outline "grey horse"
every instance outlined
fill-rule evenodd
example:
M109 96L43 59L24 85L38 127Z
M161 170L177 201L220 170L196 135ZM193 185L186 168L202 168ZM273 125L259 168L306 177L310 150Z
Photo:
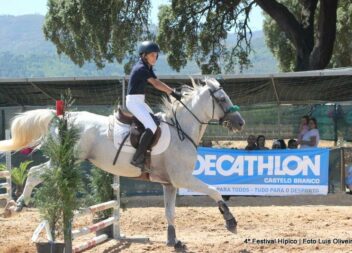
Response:
M169 128L170 138L170 143L164 151L151 157L151 170L149 179L163 184L165 207L165 213L168 225L167 232L167 245L179 247L183 244L176 239L175 224L175 204L177 188L185 188L208 195L215 200L224 219L228 230L232 232L236 231L237 222L219 192L214 188L204 183L192 175L197 159L197 151L196 147L200 142L209 121L216 120L232 131L241 130L245 123L238 111L238 107L233 105L227 94L215 79L205 79L205 85L196 85L192 79L193 87L182 89L183 97L181 101L164 102L165 108L162 117ZM103 170L118 176L134 178L141 178L143 174L139 168L129 165L134 152L126 152L122 149L116 164L112 164L117 150L107 133L109 129L109 121L107 117L85 112L69 112L71 123L80 129L80 139L76 147L79 151L80 159L89 161ZM25 112L15 117L11 125L12 139L0 142L0 151L17 150L42 142L44 136L51 131L49 125L55 114L54 110L40 109ZM34 187L42 182L41 175L46 170L51 170L50 161L33 167L29 171L27 181L23 193L17 201L18 209L25 204L29 203L31 194Z

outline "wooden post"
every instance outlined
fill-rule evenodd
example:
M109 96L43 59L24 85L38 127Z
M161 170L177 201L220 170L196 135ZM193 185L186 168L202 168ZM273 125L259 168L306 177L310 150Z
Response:
M126 107L125 95L126 81L125 77L123 77L122 82L122 108L125 109Z
M7 152L6 153L6 164L7 170L11 172L12 167L11 158L11 152L9 151ZM5 135L6 139L10 139L11 137L10 131L8 128L5 132Z
M119 240L117 239L121 239L120 229L119 225L120 215L120 180L119 176L114 176L113 178L113 182L112 186L116 200L116 205L114 205L113 214L113 216L115 219L113 223L113 238Z
M344 147L340 147L340 173L341 177L340 179L341 191L345 192L346 188L345 181L346 174L345 176L345 168L344 151Z
M5 139L5 126L6 128L5 123L6 123L5 118L5 110L1 110L1 128L0 139L3 140Z
M335 148L337 146L338 138L338 133L337 118L338 108L337 104L334 104L333 123L334 121L334 144Z

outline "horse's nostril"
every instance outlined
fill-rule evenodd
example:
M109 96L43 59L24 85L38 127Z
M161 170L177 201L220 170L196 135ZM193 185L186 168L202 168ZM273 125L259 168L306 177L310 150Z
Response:
M239 125L242 126L244 125L244 122L240 122Z

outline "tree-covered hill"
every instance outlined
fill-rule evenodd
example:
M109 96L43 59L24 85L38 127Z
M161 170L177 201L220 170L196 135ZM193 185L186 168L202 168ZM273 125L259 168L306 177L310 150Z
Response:
M40 15L11 16L4 15L0 17L0 78L42 77L65 76L100 76L123 75L123 66L116 64L106 64L105 68L98 70L93 63L87 63L81 68L75 65L64 55L58 56L55 48L53 44L45 40L42 31L42 27L44 20L44 16ZM252 46L255 51L251 57L252 63L252 67L244 71L246 73L264 73L277 72L276 62L268 48L265 45L263 32L259 31L253 34ZM161 55L156 67L156 73L160 75L171 74L178 74L168 66L164 55ZM200 70L195 63L189 63L187 67L181 70L179 74L200 74ZM230 36L229 40L233 39Z

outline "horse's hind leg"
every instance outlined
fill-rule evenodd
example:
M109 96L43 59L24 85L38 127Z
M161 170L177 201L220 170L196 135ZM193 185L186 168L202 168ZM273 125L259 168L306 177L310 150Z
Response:
M42 174L49 169L50 169L50 161L47 162L36 166L31 167L28 173L28 175L24 189L24 190L21 196L17 199L16 203L17 203L16 211L21 211L24 206L24 205L28 205L30 200L31 194L35 186L39 185L43 181L41 177Z
M176 239L176 234L174 222L175 222L175 211L176 191L177 190L174 186L170 185L163 185L164 194L165 214L167 221L168 225L167 234L167 245L169 246L173 246L176 248L183 248L184 246L180 241Z
M206 184L197 178L193 176L190 176L190 177L179 179L179 182L175 182L177 187L180 187L189 189L194 191L197 192L203 193L209 196L217 202L220 211L226 223L226 227L229 231L234 232L236 232L237 222L236 220L230 211L227 205L223 200L221 194L214 188Z

